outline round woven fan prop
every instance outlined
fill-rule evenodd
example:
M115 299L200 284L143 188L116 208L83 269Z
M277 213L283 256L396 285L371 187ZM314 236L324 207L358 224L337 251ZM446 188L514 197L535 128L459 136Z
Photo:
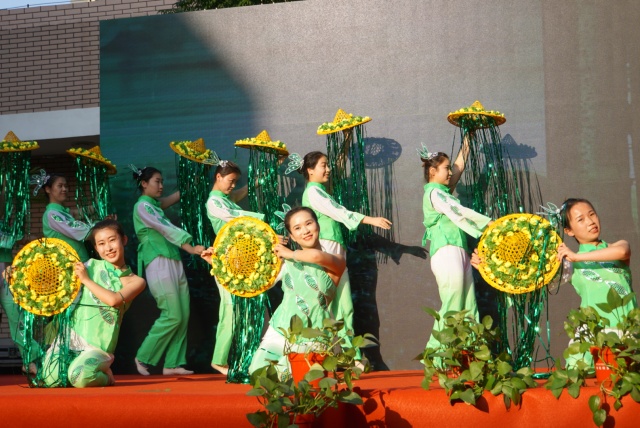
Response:
M485 128L493 126L499 126L505 123L506 119L504 115L498 111L489 110L485 110L483 106L479 101L475 101L471 106L460 109L450 113L447 118L450 123L459 127L468 127L462 122L472 122L475 129L481 128Z
M54 238L44 238L31 242L21 249L14 259L11 272L10 286L15 302L27 311L37 315L51 316L63 311L72 303L81 287L80 279L74 274L73 264L79 261L76 251L68 244L62 240Z
M232 294L243 297L253 297L262 293L271 287L280 269L281 261L272 250L277 243L277 235L267 223L251 217L239 217L228 222L218 233L214 243L214 253L212 257L212 265L211 274L215 276L220 284Z
M320 125L317 130L317 134L322 135L330 134L358 126L371 121L371 118L367 116L354 116L353 114L347 113L343 109L338 109L333 121L334 122L327 122Z
M289 154L285 144L280 141L273 141L265 129L255 137L236 141L235 146L263 151L274 154L288 156Z
M549 221L537 215L531 214L512 214L500 218L492 223L484 232L478 245L478 252L482 261L478 269L484 279L492 286L506 293L517 294L527 293L542 287L550 282L555 276L561 263L557 259L557 250L562 241Z

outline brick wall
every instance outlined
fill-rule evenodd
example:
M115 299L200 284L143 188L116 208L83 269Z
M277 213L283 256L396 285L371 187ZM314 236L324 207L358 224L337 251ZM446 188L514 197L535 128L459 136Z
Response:
M160 10L167 9L174 4L176 0L96 0L96 1L44 7L4 10L0 10L0 114L9 114L79 108L99 107L99 20L154 15Z
M93 107L99 107L99 20L152 15L175 4L175 0L97 0L92 2L23 9L0 10L0 114L10 114ZM75 207L75 167L72 158L66 154L55 156L32 157L32 167L64 175L70 185L68 207ZM31 240L42 237L42 217L46 203L42 192L31 201L31 233L13 247L15 253ZM0 324L0 338L9 337L9 330L5 316Z

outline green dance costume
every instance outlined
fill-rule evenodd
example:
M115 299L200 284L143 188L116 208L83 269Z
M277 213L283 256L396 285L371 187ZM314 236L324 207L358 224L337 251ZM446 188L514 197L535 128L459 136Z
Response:
M570 281L581 299L581 307L591 306L598 312L601 317L609 319L610 324L607 330L616 330L618 322L633 309L637 307L637 299L633 299L626 305L609 314L602 311L597 307L597 303L607 303L607 293L613 288L622 298L632 292L632 279L630 267L621 261L609 261L605 262L589 261L572 263L573 271ZM590 353L579 355L572 355L567 360L567 367L573 367L579 359L590 365L593 365L593 359ZM578 253L581 254L607 248L608 244L603 241L599 245L585 244L580 244Z
M346 249L339 222L344 224L348 230L355 230L362 221L365 216L359 213L349 211L334 200L327 192L324 184L313 182L308 182L302 197L302 206L313 209L317 216L320 227L320 243L323 250L327 253L341 255L346 258ZM348 271L346 268L340 279L335 296L330 308L335 319L344 321L346 330L353 330L353 319L354 311Z
M592 306L602 317L610 320L610 327L615 328L620 319L638 305L635 298L625 306L617 309L613 314L604 313L597 307L597 303L606 303L609 290L614 289L622 298L632 292L632 282L631 271L628 265L620 261L597 262L591 261L573 263L573 273L570 280L581 300L581 307ZM583 244L579 246L579 254L587 253L609 247L603 240L599 245Z
M69 365L68 376L70 384L78 388L89 387L100 387L112 385L114 381L110 368L114 360L113 353L116 347L123 315L126 310L126 304L119 308L114 308L102 303L88 288L83 287L80 297L75 304L68 309L72 311L71 320L71 332L69 340L69 347L75 357ZM103 260L90 259L85 265L90 278L99 285L106 289L117 292L123 288L120 278L131 274L131 270L127 269L123 271L117 269L110 263ZM57 364L56 355L58 340L56 339L45 357L43 367L46 385L58 385L58 372L55 368Z
M211 363L222 366L227 365L229 353L233 337L233 303L231 294L218 283L214 278L220 295L219 318L217 327L215 345ZM248 211L244 211L225 194L217 190L212 190L209 195L206 205L208 218L211 222L215 234L218 234L221 228L229 221L237 217L248 216L263 220L265 215Z
M431 268L437 281L439 294L443 305L439 311L441 317L450 311L468 310L471 316L478 318L478 312L471 263L468 255L465 232L470 235L477 238L491 219L461 205L458 199L452 196L448 187L437 183L429 183L424 186L423 206L425 233L423 239L423 245L430 241ZM432 334L426 346L436 348L439 344ZM435 323L433 329L439 329L439 324Z
M143 194L134 206L133 215L134 228L139 240L138 253L139 274L145 273L147 284L161 312L139 349L136 357L139 361L147 364L156 365L165 353L164 368L175 368L186 364L186 336L190 311L189 290L186 276L181 261L179 247L183 244L191 242L192 238L188 233L172 224L165 216L159 201Z
M283 300L274 313L269 326L252 361L249 372L253 373L256 369L268 365L268 360L274 360L279 361L278 366L280 373L289 373L288 359L283 354L285 339L278 328L289 329L292 315L298 315L309 328L322 328L324 318L331 318L329 307L336 293L336 286L323 268L314 264L290 261L285 261L281 272L283 293Z
M91 225L75 220L70 214L70 209L56 203L49 203L46 207L43 217L43 233L46 238L57 238L62 240L69 244L77 253L80 259L84 264L89 258L88 253L83 242L91 230Z

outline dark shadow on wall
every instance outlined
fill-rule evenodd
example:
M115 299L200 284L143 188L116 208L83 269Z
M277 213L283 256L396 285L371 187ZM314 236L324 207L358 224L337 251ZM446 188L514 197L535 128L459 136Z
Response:
M100 30L101 146L104 155L117 165L118 173L110 182L117 215L130 239L126 254L127 262L137 271L137 242L132 222L132 209L138 197L131 171L125 166L133 163L136 167L153 166L163 171L165 196L177 190L175 155L168 145L172 141L204 139L207 147L216 151L222 159L235 159L231 142L244 137L254 122L253 103L249 94L236 79L216 50L216 42L192 32L191 14L102 21ZM218 317L219 294L213 280L205 268L197 268L183 252L185 270L188 277L191 297L191 312L188 334L187 365L199 372L209 372ZM148 290L138 297L124 318L114 368L115 373L135 373L133 360L137 350L159 313L154 299ZM178 209L174 206L166 211L173 223L179 226ZM239 150L238 164L246 165L248 154Z
M393 226L389 232L378 228L368 235L360 236L353 247L348 249L348 264L354 308L354 327L356 335L370 333L379 338L380 326L380 319L376 297L378 284L378 263L386 263L389 257L398 265L403 254L407 254L426 259L427 252L424 248L403 245L394 242ZM377 137L367 137L365 141L365 159L371 215L384 217L393 221L396 206L395 201L394 164L403 151L401 145L393 139ZM364 352L374 370L389 370L381 355L381 347L385 345L380 343L380 347L368 348Z

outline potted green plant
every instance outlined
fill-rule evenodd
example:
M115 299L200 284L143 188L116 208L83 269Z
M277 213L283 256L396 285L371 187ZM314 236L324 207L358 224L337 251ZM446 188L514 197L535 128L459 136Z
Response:
M485 316L480 323L465 310L448 312L442 319L436 310L425 308L426 312L433 316L437 322L441 322L441 329L433 331L433 335L440 342L438 347L428 347L416 358L424 364L424 378L422 384L423 388L429 389L432 381L437 380L447 393L450 401L459 400L472 405L476 405L476 401L486 390L495 395L503 394L505 406L509 408L512 402L517 405L521 403L521 394L528 388L536 386L531 368L526 367L514 372L509 354L505 352L495 356L490 350L499 338L499 328L492 328L493 322L491 316Z
M285 356L301 350L302 360L307 367L307 372L301 375L302 379L296 382L293 377L279 374L275 362L252 373L250 380L252 388L247 395L256 396L264 409L247 415L248 420L255 427L279 427L302 426L306 423L310 424L329 407L337 407L339 403L362 404L362 399L353 389L353 380L360 377L362 369L355 364L356 348L375 346L374 337L370 335L358 336L354 337L352 332L343 332L343 322L325 318L321 329L306 327L299 317L293 316L288 330L281 330L287 339L284 350Z
M593 367L581 357L586 354L592 354L595 370L601 392L590 397L589 405L593 415L593 421L598 426L602 426L607 418L607 408L601 405L607 396L614 398L614 409L618 410L622 405L621 398L629 394L635 402L640 402L640 309L636 308L627 313L622 313L621 308L628 304L634 297L633 292L622 297L612 288L607 295L607 302L598 304L599 311L592 307L583 307L570 312L565 323L565 330L572 341L563 354L566 359L572 357L577 360L575 366L556 370L545 385L556 397L560 396L563 389L567 388L570 395L576 399L579 395L580 386L584 384L584 378L593 375ZM610 317L602 316L600 312L608 314L617 322L615 326L611 326Z

